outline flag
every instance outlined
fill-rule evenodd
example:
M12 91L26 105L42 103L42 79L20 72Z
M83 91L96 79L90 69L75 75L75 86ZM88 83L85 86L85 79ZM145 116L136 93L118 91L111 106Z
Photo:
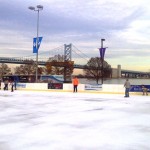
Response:
M43 37L38 37L38 40L37 38L33 38L33 53L37 53L41 43ZM38 41L38 44L37 43ZM38 46L38 49L37 47Z
M37 53L36 43L36 39L38 38L33 38L33 53Z
M38 40L38 50L39 48L43 37L39 37Z
M99 48L100 54L100 56L103 60L104 58L106 48Z

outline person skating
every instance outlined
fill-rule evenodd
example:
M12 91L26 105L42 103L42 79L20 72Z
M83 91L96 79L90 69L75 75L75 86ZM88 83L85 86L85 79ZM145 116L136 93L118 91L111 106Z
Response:
M142 87L143 95L146 95L144 94L148 95L148 90L143 84Z
M78 91L77 86L78 88L79 81L77 77L75 76L72 81L73 85L73 92L77 92Z
M17 90L17 82L18 81L14 80L14 89Z
M127 78L125 84L124 82L125 92L125 96L123 97L129 97L130 85L131 87L129 80Z
M8 90L8 85L9 81L7 80L5 80L4 83L4 90Z
M0 78L0 90L1 88L1 84L2 80Z
M11 88L11 92L15 91L14 90L14 81L12 81L10 82Z

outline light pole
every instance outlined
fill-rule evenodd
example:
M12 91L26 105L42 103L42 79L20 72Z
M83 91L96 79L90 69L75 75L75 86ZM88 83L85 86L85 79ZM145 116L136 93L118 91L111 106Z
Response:
M101 82L103 85L103 76L104 74L103 71L104 73L103 69L104 71L103 66L104 61L104 57L105 56L101 57L102 65L102 73L101 71L102 75ZM103 49L103 41L105 41L105 39L101 39L101 49Z
M36 46L37 50L36 55L36 82L38 82L38 40L39 42L38 36L39 32L38 34L39 30L39 11L43 10L43 6L42 5L38 5L35 7L32 6L28 7L30 10L37 11L37 33Z

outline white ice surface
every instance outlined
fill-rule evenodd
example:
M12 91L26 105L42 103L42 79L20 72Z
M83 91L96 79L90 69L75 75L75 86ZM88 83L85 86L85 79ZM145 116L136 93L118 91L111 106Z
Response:
M56 92L42 92L16 91L11 93L10 91L0 91L0 150L150 150L150 96L131 95L130 98L124 98L123 95L109 94L78 93Z

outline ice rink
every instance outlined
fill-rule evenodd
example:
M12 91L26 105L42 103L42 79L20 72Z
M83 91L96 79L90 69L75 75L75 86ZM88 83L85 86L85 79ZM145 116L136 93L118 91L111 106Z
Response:
M124 95L120 94L105 94L83 93L59 92L45 92L23 91L17 91L13 92L0 90L0 150L150 150L150 96L132 95L128 98L124 98Z

